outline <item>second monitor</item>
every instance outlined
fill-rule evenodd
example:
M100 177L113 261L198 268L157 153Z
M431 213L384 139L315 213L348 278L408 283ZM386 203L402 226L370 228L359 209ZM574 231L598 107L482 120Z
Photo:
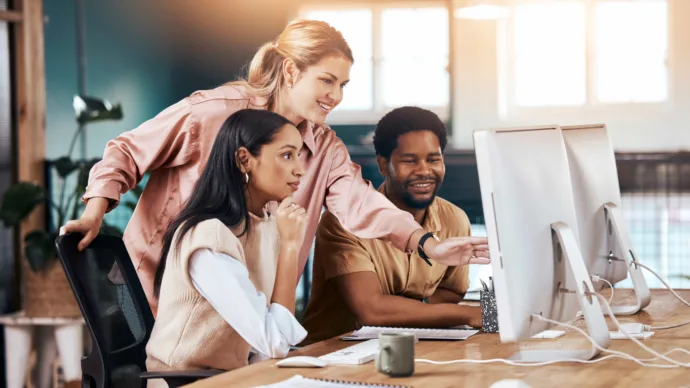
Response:
M621 197L614 151L604 124L567 126L561 127L567 153L576 210L581 251L590 275L596 275L613 283L624 280L629 275L632 281L636 299L635 304L612 306L612 312L617 315L633 314L649 305L651 296L641 268L635 265L636 259L621 212Z

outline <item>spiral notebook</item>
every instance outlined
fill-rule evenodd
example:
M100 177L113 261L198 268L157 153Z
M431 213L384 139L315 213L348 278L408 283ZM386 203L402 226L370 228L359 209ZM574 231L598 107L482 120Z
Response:
M393 385L358 382L351 382L339 380L320 379L304 377L300 375L296 375L291 378L278 383L260 386L259 388L344 388L351 387L364 388L368 387L377 388L412 388L404 385Z
M416 339L421 340L465 340L478 332L478 330L470 329L454 329L456 328L444 329L414 328L374 327L376 326L365 326L348 335L341 337L344 340L365 340L377 338L380 333L410 333L415 335Z

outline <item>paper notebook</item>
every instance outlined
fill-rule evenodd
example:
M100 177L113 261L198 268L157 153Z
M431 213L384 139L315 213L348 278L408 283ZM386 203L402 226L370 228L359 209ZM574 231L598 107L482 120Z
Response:
M322 388L337 388L356 387L360 388L364 387L381 388L411 388L403 385L393 385L357 382L351 382L338 380L318 379L304 377L300 375L296 375L291 378L278 383L260 386L260 388Z
M367 340L377 338L380 333L413 333L418 340L464 340L477 333L479 330L467 329L441 329L419 328L403 328L383 327L365 326L348 335L341 337L344 340Z

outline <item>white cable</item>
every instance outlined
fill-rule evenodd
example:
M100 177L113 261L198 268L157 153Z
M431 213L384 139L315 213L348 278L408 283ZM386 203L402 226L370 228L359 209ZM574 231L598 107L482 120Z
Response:
M577 331L589 340L595 348L604 353L610 353L611 355L630 360L642 366L662 368L674 368L679 367L676 365L654 364L646 364L645 362L658 360L661 355L655 354L657 357L650 359L638 359L626 353L601 347L590 335L580 328L563 322L556 321L534 313L533 317L546 322L557 325L566 327ZM690 354L690 352L684 349L676 348L665 353L664 356L673 352L678 351L684 352ZM630 339L632 338L628 333L620 329L620 324L617 324L620 332ZM599 294L596 294L602 298L604 297ZM607 301L603 299L605 303ZM606 304L607 308L608 304Z
M646 265L640 263L636 261L630 265L637 265L643 268L652 273L655 277L659 279L662 283L676 298L690 308L690 303L688 302L679 295L676 292L659 274ZM645 326L645 329L650 330L662 330L675 328L683 326L690 324L690 320L681 323L668 325L664 326Z
M603 303L608 313L610 318L614 323L620 332L626 337L634 342L643 349L652 354L676 366L686 367L690 367L690 364L680 362L676 360L669 358L664 354L661 354L643 344L642 342L632 336L623 329L622 328L620 322L616 318L612 310L605 297L598 293L594 293ZM596 344L595 346L599 348Z
M552 320L535 314L534 317L549 323L569 328L577 331L584 336L599 350L606 353L610 353L614 356L627 359L634 361L643 366L648 366L670 368L676 368L676 365L660 365L658 364L644 365L640 362L649 362L659 360L661 357L656 357L645 359L638 359L626 353L616 351L600 347L584 330L566 323ZM676 352L681 352L690 355L690 351L680 348L674 348L663 354L664 356ZM606 356L601 358L607 358L612 356Z
M596 293L597 297L603 301L604 305L613 321L621 333L642 348L657 357L646 359L638 359L626 353L621 352L604 348L598 344L582 329L567 323L557 321L546 318L540 315L534 314L533 317L549 323L569 328L578 332L588 339L596 349L605 353L610 353L610 355L593 360L574 359L552 360L541 362L519 362L503 359L494 359L480 360L464 359L444 361L437 361L426 359L415 359L415 362L443 365L457 363L481 364L499 362L514 366L543 366L557 363L570 362L589 364L597 363L612 358L621 358L630 360L642 366L660 368L676 368L680 366L686 367L690 367L690 364L683 364L666 356L674 352L679 352L690 354L690 351L680 348L675 348L661 354L648 347L632 336L623 329L611 310L610 306L604 297L600 294ZM672 364L649 364L648 362L659 360L659 358Z
M611 291L611 294L608 301L609 305L612 301L614 296L614 288L612 284L612 283L605 279L600 277L597 275L590 275L590 277L591 281L596 282L602 281L608 284ZM582 311L578 311L578 312L575 318L571 321L569 321L570 323L575 322L579 320L584 318ZM649 330L649 327L645 327L645 330Z
M466 359L443 361L437 361L425 359L415 359L415 362L426 363L438 365L442 365L458 363L482 364L499 362L514 366L543 366L557 363L572 362L590 364L597 363L612 358L628 358L617 355L610 355L594 360L573 359L553 360L538 362L520 362L504 359L492 359L480 360ZM662 367L670 367L665 365L657 365ZM653 363L648 366L655 366ZM674 367L676 366L669 366Z
M685 321L685 322L663 326L645 326L645 329L650 330L662 330L675 328L683 326L690 324L690 321Z
M437 361L426 359L415 359L415 362L442 365L458 363L479 364L501 362L513 366L525 366L529 367L536 366L542 366L560 363L568 363L572 362L576 363L593 364L613 358L621 358L633 361L640 365L648 367L667 368L677 368L677 365L655 364L649 364L645 362L657 361L660 357L656 357L648 359L638 359L626 354L624 356L616 354L612 354L594 360L572 359L552 360L540 362L520 362L504 359L490 359L482 360L464 359L444 361ZM688 352L684 349L680 349L676 348L664 354L666 355L676 351L681 351Z
M659 274L646 265L640 263L636 261L630 264L633 265L637 265L649 271L650 272L661 281L666 288L673 293L673 294L676 298L687 306L690 307L690 302L689 302L684 299L679 295L673 289Z
M601 281L606 283L609 287L611 291L611 294L608 301L609 305L612 301L614 296L614 288L612 284L612 283L607 280L596 275L591 275L590 277L592 281Z

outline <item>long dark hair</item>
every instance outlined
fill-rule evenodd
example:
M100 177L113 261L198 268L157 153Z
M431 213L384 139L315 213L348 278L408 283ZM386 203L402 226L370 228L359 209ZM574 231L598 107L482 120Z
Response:
M167 260L176 231L180 228L174 249L178 249L184 235L200 222L211 219L218 219L230 228L244 224L240 236L247 232L249 215L244 192L246 180L236 160L236 152L243 146L254 156L258 156L262 147L272 142L277 132L290 121L275 113L263 110L243 109L232 114L222 125L217 135L205 167L193 190L180 213L169 224L163 238L163 247L154 280L154 296L158 298Z

